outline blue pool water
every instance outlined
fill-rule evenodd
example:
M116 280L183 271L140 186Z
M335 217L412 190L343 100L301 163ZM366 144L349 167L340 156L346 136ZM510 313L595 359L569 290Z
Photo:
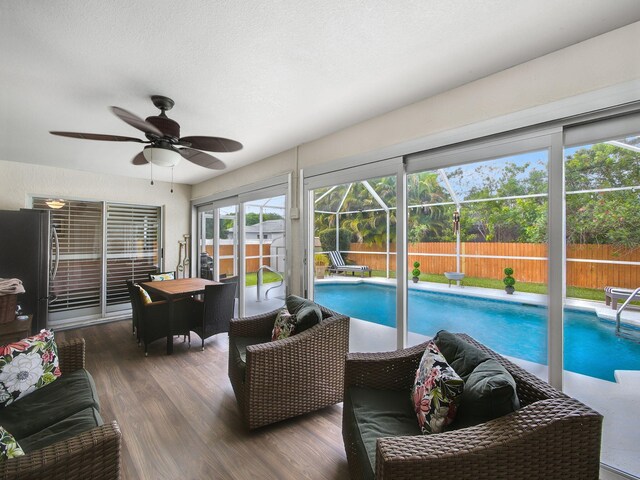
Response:
M466 333L502 354L546 365L547 351L547 308L543 307L442 293L427 292L410 289L408 312L409 331L416 333L431 336L441 329ZM614 323L600 321L594 313L568 309L565 313L564 346L564 368L570 371L614 382L614 370L640 370L640 344L628 339L616 337ZM395 287L365 284L317 284L315 288L315 300L322 305L350 316L384 325L395 327ZM635 334L640 338L640 331Z

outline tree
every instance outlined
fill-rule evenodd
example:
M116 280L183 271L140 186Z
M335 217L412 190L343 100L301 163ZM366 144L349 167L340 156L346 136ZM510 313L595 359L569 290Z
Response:
M462 241L544 243L548 242L548 179L546 158L532 161L501 159L479 163L472 169L460 167L446 169L448 179L461 203L460 233ZM612 244L620 251L640 247L640 198L636 190L627 187L640 187L640 153L614 145L603 143L581 148L567 156L565 163L567 243ZM455 240L451 220L456 207L438 172L428 171L407 176L408 216L408 242L450 242ZM342 204L341 212L350 212L340 216L340 228L349 230L357 242L382 245L387 241L386 214L376 200L360 181L330 189L316 190L316 198L323 196L316 209L334 213ZM396 177L384 177L368 181L370 185L388 207L395 207ZM336 215L317 212L315 216L316 232L334 229ZM395 242L396 210L390 209L390 241ZM601 189L615 189L607 192L592 192Z
M620 252L640 246L640 199L635 189L601 192L583 192L589 190L621 188L640 185L640 153L605 143L601 143L580 149L568 157L565 164L566 187L568 194L566 198L567 226L567 242L579 244L611 244Z
M260 222L260 217L259 213L253 212L247 212L245 215L245 225L249 226L257 224ZM262 221L274 220L283 219L283 216L279 214L271 212L266 212L268 213L263 213L262 217Z

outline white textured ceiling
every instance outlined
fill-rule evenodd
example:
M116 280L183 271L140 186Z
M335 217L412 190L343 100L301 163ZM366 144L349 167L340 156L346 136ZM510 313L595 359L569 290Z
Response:
M177 103L169 115L181 124L182 135L207 135L228 137L242 142L245 147L241 152L217 154L231 170L366 119L639 20L640 0L326 0L322 1L192 0L64 0L0 0L0 159L145 178L149 177L149 166L135 167L129 162L142 145L100 142L54 137L48 130L106 133L143 138L143 134L119 120L106 107L115 104L144 118L158 113L148 97L154 93L169 96ZM183 161L175 170L176 182L194 184L219 174ZM155 178L170 180L170 169L155 168Z

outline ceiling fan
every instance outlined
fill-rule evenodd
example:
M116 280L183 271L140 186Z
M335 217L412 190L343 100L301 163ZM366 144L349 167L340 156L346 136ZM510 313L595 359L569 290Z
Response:
M229 139L220 137L198 136L180 137L180 125L175 121L167 117L166 112L174 106L174 101L166 96L152 95L151 99L154 105L162 111L159 115L146 117L146 121L136 115L121 108L112 106L111 111L124 122L145 133L147 141L136 138L115 135L54 131L50 131L51 134L67 137L91 140L144 143L149 144L131 160L134 165L143 165L149 163L165 167L174 167L183 158L195 164L209 169L220 170L225 168L225 164L219 159L201 151L218 152L234 152L243 148L242 143Z

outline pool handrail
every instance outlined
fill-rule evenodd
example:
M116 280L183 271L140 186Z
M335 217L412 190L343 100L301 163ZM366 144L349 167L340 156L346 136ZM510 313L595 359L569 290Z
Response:
M640 291L640 286L633 291L633 292L625 301L621 307L617 309L616 314L616 335L620 335L621 321L621 313Z

